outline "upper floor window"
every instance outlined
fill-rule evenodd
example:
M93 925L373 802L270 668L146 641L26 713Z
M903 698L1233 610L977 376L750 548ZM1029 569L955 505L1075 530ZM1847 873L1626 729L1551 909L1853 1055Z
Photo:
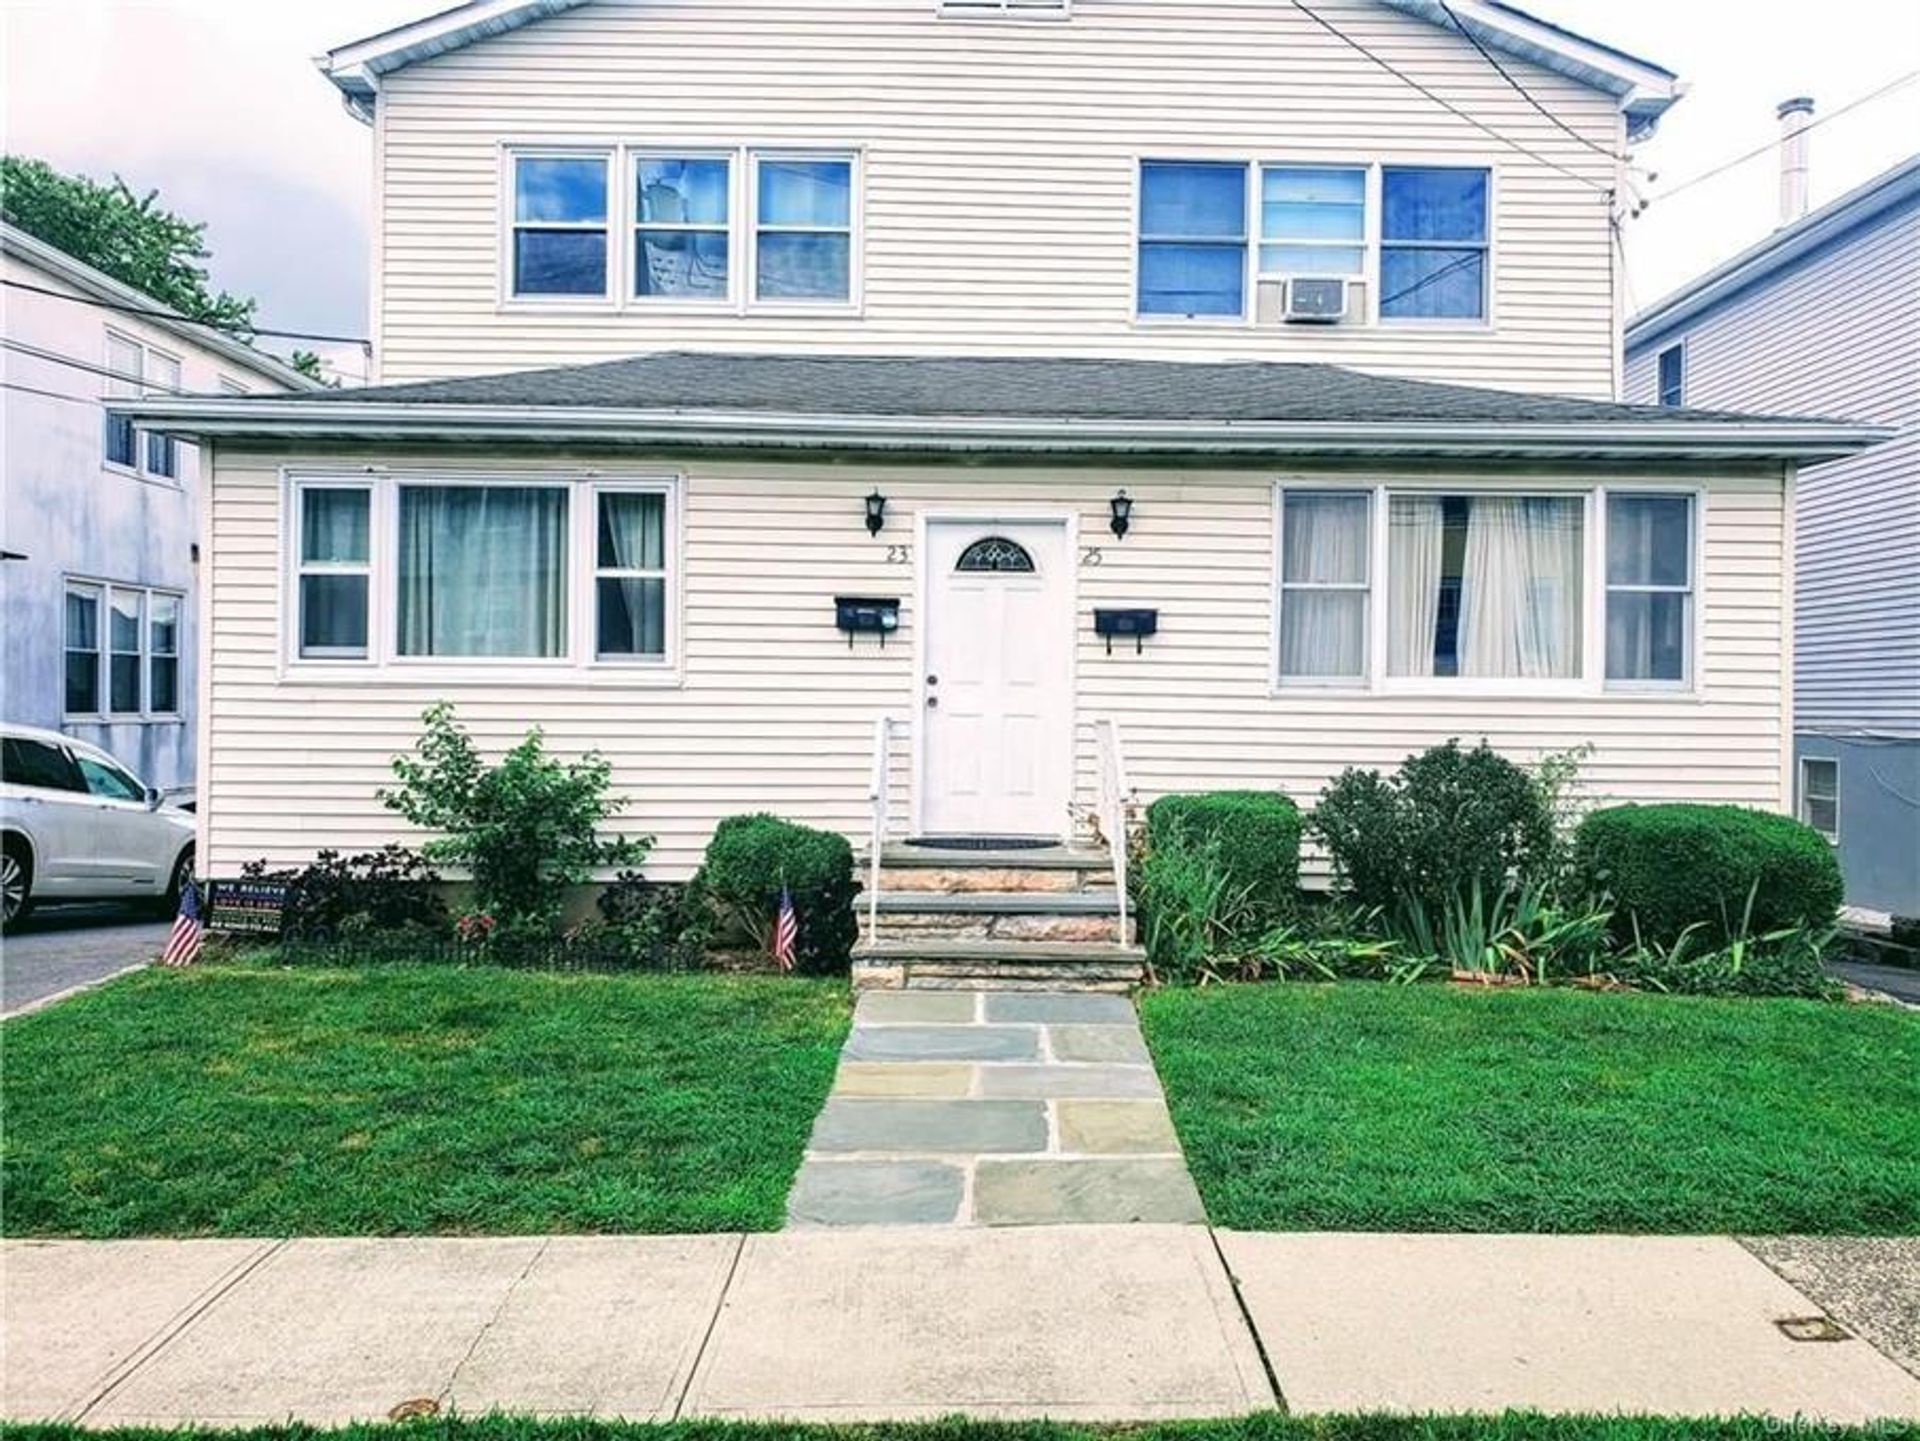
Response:
M109 330L106 337L105 392L108 399L133 399L149 393L178 394L182 389L182 367L180 358ZM109 413L104 420L103 455L106 464L164 479L178 479L178 444L170 435L138 431L131 419Z
M1683 345L1676 344L1659 352L1657 359L1658 375L1658 404L1663 407L1682 407L1685 403L1685 370Z
M1381 319L1487 319L1487 261L1489 245L1489 171L1476 168L1408 167L1386 166L1382 170L1380 310Z
M1033 19L1066 19L1070 17L1071 0L936 0L936 14L946 18Z
M529 153L512 156L512 226L511 243L512 293L516 296L603 296L608 293L609 159L605 154L563 155Z
M1262 275L1363 277L1366 257L1366 172L1365 168L1270 166L1261 171L1259 268Z
M509 155L510 205L504 254L506 299L605 301L616 306L688 303L737 308L750 304L844 306L854 302L859 286L859 165L854 154L729 148L705 152L612 147L601 153L563 154L534 150ZM617 171L628 180L610 189L608 178ZM626 245L608 245L616 233L628 237Z
M669 299L727 299L730 295L731 252L729 226L731 209L732 167L729 157L641 155L634 159L634 219L633 294L637 297Z
M1141 316L1218 317L1240 318L1245 310L1247 243L1247 166L1233 163L1147 161L1140 166L1137 310Z
M853 168L851 158L756 155L754 235L755 295L759 299L847 302L851 296Z

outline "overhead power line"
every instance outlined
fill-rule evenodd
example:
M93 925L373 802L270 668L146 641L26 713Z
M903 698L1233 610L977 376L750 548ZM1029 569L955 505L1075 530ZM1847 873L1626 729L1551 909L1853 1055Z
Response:
M147 379L138 374L130 374L12 339L0 339L0 347L47 362L98 375L134 386L144 391L160 391L171 394L181 395L190 393L181 387L167 385ZM138 397L120 397L129 400Z
M1416 80L1345 32L1300 0L1290 0L1294 7L1330 34L1423 96L1495 140L1600 194L1612 198L1612 187L1601 185L1504 134Z
M1669 198L1774 150L1779 142L1776 138L1667 188L1644 202L1640 209ZM1817 116L1801 129L1803 134L1885 96L1920 79L1920 69L1906 73L1826 114Z
M362 337L277 329L263 326L239 325L189 317L169 309L138 306L81 296L10 279L0 282L8 288L22 290L64 301L94 306L120 313L206 328L239 339L254 335L329 343L355 345L370 351L370 340Z
M1617 153L1575 130L1538 100L1465 25L1446 0L1440 0L1442 9L1457 30L1464 36L1503 79L1542 116L1572 139L1591 150L1621 164L1630 163L1632 157Z

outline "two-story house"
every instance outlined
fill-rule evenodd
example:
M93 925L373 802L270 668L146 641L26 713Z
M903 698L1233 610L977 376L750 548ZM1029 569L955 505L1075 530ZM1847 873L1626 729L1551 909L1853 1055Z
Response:
M1592 742L1591 783L1609 796L1789 804L1787 517L1794 465L1844 455L1874 437L1854 426L1618 405L1614 217L1621 159L1679 93L1670 72L1487 0L1331 0L1251 6L1211 0L1079 0L1057 3L482 0L333 52L322 67L374 132L376 388L300 399L145 400L129 412L212 449L210 764L201 851L213 873L407 837L374 796L428 703L445 698L493 746L539 723L557 748L605 753L663 879L687 876L721 816L763 808L869 839L955 845L1061 841L1119 790L1276 787L1307 803L1346 765L1385 765L1449 736L1484 737L1520 759Z
M12 225L0 225L0 344L4 344L4 484L0 484L0 585L6 626L0 650L0 720L67 732L111 751L149 783L184 795L196 784L200 459L196 447L107 413L107 401L147 394L280 394L314 388L314 382L269 355L170 310L147 296Z
M1895 437L1859 455L1805 469L1796 484L1794 703L1797 813L1835 842L1852 906L1891 915L1920 917L1920 154L1810 213L1805 211L1804 114L1802 101L1788 103L1782 223L1773 234L1636 316L1626 332L1627 395L1650 402L1840 416L1893 428Z

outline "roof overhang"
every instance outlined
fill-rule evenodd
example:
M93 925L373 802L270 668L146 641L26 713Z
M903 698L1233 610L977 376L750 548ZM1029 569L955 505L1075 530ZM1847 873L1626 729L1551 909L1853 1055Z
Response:
M1564 29L1499 0L1381 0L1393 8L1451 30L1455 19L1487 48L1519 58L1614 96L1627 121L1629 138L1639 139L1651 134L1660 117L1685 93L1685 86L1674 73L1654 63Z
M0 251L53 276L92 300L142 313L140 318L253 374L297 392L319 389L319 383L283 362L214 327L195 321L151 296L108 275L14 225L0 222Z
M1916 155L1761 241L1652 305L1628 321L1623 342L1629 352L1651 344L1682 325L1904 205L1920 201L1920 155Z
M1485 46L1538 65L1614 96L1627 119L1630 137L1644 136L1685 90L1676 76L1662 67L1564 29L1496 0L1381 0L1386 5L1446 29L1454 28L1454 16ZM341 91L351 111L366 120L382 75L581 6L589 0L472 0L453 8L337 48L317 58L316 64Z
M1705 462L1738 460L1815 463L1847 456L1893 436L1891 429L1836 422L1758 419L1657 423L1380 422L1219 420L1180 421L1011 417L783 414L757 411L658 411L580 407L329 401L300 403L267 398L155 397L113 404L110 408L150 428L195 438L309 442L618 446L651 449L721 449L958 454L975 453L1432 459Z

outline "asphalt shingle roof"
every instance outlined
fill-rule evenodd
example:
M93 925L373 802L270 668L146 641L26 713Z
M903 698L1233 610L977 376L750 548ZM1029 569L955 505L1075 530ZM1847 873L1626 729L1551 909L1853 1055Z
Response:
M1751 419L1730 413L1622 404L1369 375L1331 365L1266 362L1211 363L1065 358L955 358L666 352L595 364L318 393L300 397L302 402L586 408L659 412L721 412L832 416L1235 422L1607 424L1714 424Z

